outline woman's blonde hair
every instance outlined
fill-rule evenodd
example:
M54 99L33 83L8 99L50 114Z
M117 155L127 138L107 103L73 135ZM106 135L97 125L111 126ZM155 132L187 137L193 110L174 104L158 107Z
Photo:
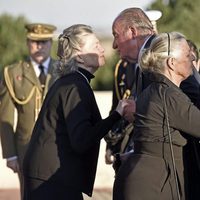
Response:
M75 71L76 71L79 65L79 63L76 58L77 54L77 52L81 50L81 48L84 44L84 40L85 36L89 34L93 34L92 28L90 26L82 24L75 24L63 30L63 33L59 35L58 39L58 43L57 56L59 57L58 61L56 65L56 69L55 70L57 77L60 77L70 72Z
M143 71L146 70L161 73L164 71L165 65L165 60L170 57L175 57L179 56L180 48L180 43L183 39L186 40L184 35L178 32L173 32L169 33L162 33L156 36L152 41L150 47L144 50L143 51L141 56L139 60L140 67L141 67Z

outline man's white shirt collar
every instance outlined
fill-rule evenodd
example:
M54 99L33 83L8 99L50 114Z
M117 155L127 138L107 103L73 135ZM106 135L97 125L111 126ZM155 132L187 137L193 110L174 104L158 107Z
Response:
M39 64L35 62L32 58L30 58L31 62L32 65L35 71L37 77L39 77L40 73ZM43 67L44 65L44 71L46 75L48 73L48 69L50 61L50 57L46 59L45 62L42 63Z

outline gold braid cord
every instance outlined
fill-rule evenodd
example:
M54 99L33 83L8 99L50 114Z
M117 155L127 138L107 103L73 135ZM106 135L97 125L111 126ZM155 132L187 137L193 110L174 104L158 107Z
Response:
M114 76L115 80L115 87L116 93L118 100L122 99L120 97L118 86L118 73L119 67L122 61L121 58L116 65L115 70Z
M120 59L116 65L115 70L114 79L115 77L115 89L118 100L121 100L120 93L119 95L118 82L118 77L119 67L122 62L122 59ZM131 93L132 92L128 89L126 89L125 93L123 95L122 99L128 99L130 97Z
M5 81L9 92L11 96L15 102L21 105L25 105L26 104L30 101L34 94L35 93L36 93L35 102L35 120L36 120L40 110L41 106L41 101L42 97L38 88L39 87L33 86L33 87L28 96L25 100L19 100L15 95L10 79L8 72L8 67L5 67L4 72Z
M120 147L120 153L123 153L126 147L126 146L128 143L131 132L132 134L133 128L133 124L131 123L129 124L125 127L124 128L123 132L125 132L124 138L122 140ZM118 75L119 67L122 62L121 58L117 64L116 63L115 74L115 86L116 94L119 101L121 99L120 96L118 86ZM131 93L132 92L128 89L127 88L123 95L122 99L127 99L130 97Z

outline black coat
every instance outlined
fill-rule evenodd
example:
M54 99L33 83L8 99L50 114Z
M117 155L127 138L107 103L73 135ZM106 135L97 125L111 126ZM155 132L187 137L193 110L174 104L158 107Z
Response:
M67 75L57 80L48 93L46 97L34 129L30 144L24 162L24 175L27 176L44 180L48 180L52 177L67 186L76 188L81 191L91 196L96 172L97 162L99 151L100 139L105 135L115 122L120 119L120 115L116 111L106 119L102 120L99 110L97 106L93 92L86 78L91 78L91 74L81 69L81 73L76 72Z
M200 146L199 139L196 138L191 136L186 136L188 135L184 134L188 141L186 146L184 146L183 150L184 166L185 168L184 173L185 171L186 188L187 194L186 192L187 198L189 200L199 200L200 192L199 187L200 189ZM188 77L187 79L182 82L180 86L183 91L200 110L200 81L199 83L200 76L196 70L194 68L194 75ZM200 119L195 119L198 120ZM199 132L200 134L200 129Z

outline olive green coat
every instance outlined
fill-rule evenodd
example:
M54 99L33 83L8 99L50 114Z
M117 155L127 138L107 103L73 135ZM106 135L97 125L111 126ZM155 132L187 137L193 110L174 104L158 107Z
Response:
M29 61L22 61L18 63L4 68L3 79L0 86L0 129L3 158L8 158L14 156L18 156L19 161L20 165L21 165L28 144L31 136L33 127L36 119L44 97L49 87L53 82L52 74L53 70L53 65L54 61L51 59L45 86L44 93L41 87L40 82L36 75L33 67Z

